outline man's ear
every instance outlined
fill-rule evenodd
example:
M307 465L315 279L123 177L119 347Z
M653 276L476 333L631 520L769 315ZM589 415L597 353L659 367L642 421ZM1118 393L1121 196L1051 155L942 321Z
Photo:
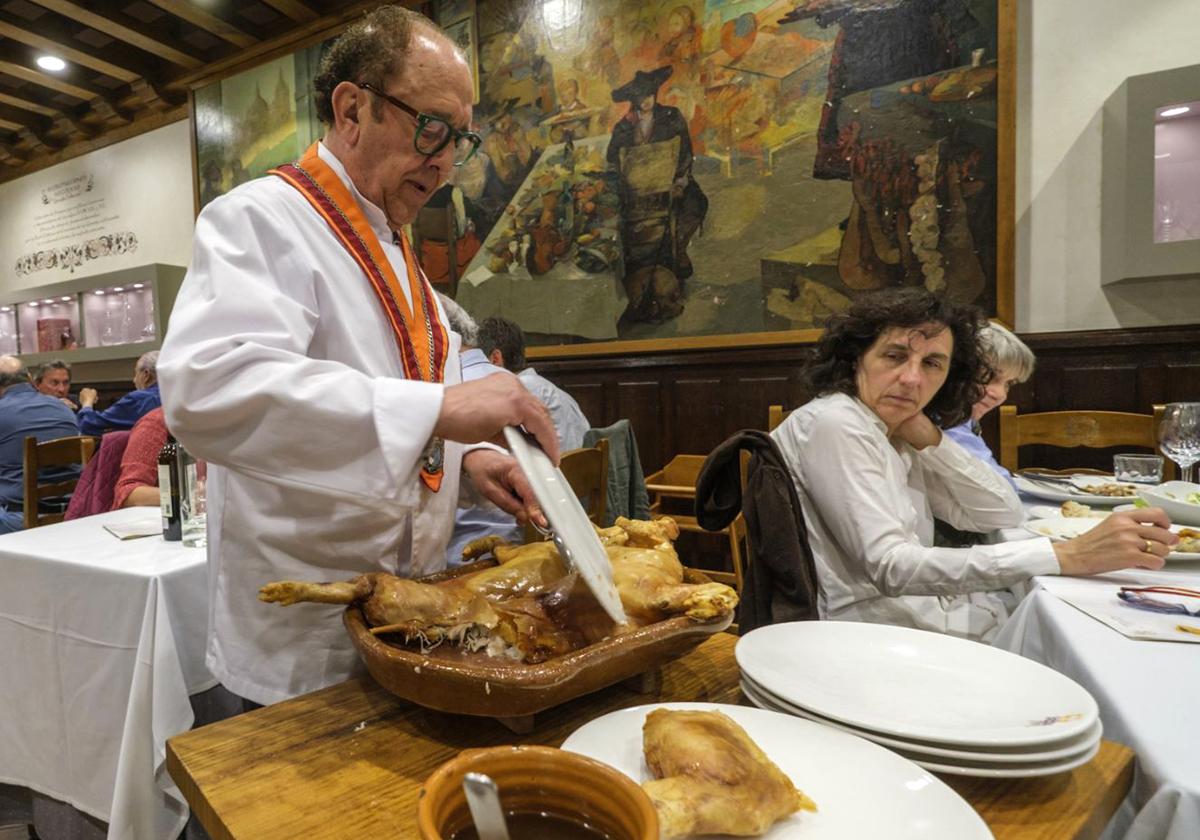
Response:
M504 367L504 360L502 352L497 348L492 350L488 357L489 361L494 365L498 367Z
M331 102L333 117L333 129L343 136L350 143L356 142L360 128L359 121L361 113L360 108L360 88L348 81L342 81L333 89L331 96Z

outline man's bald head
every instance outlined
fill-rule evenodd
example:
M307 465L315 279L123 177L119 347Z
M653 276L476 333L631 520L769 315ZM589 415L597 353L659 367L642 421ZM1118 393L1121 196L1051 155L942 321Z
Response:
M27 367L17 356L7 355L0 355L0 389L6 389L13 385L30 382Z

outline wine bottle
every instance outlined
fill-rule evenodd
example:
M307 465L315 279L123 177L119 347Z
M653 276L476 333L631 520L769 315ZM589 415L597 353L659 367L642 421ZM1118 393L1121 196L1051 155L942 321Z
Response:
M182 521L180 501L180 485L178 467L178 446L173 436L168 434L167 440L160 450L158 458L158 481L162 516L163 538L168 541L180 541L182 537Z

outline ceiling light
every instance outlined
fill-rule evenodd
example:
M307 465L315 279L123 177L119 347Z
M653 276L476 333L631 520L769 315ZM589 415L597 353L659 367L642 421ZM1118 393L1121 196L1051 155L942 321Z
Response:
M9 312L13 309L9 306L2 306L4 307L0 307L0 312Z
M1190 106L1178 106L1166 109L1160 112L1160 117L1169 117L1181 115L1190 112Z
M144 284L140 283L134 283L133 285L132 283L132 288L136 289L140 289L144 287Z
M64 302L70 302L73 298L70 296L63 296L59 299Z
M119 293L124 291L124 287L116 286L118 287L113 287L111 291L115 293Z
M38 303L35 301L30 301L27 306L33 307L37 307Z
M101 296L105 294L104 290L98 289L94 291L94 295Z
M39 67L45 70L53 72L60 72L66 68L66 62L56 56L46 55L37 57L36 62Z
M52 299L43 299L42 303L49 304L53 304L55 301Z

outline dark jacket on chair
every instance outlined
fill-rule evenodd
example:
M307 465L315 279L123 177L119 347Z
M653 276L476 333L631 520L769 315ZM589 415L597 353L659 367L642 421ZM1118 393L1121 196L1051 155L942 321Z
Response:
M746 429L728 438L708 456L697 480L696 514L699 524L710 531L724 528L742 511L746 520L749 554L738 613L739 634L760 626L789 621L818 619L816 572L799 498L783 456L766 432ZM741 451L750 453L744 498L741 483Z
M609 452L608 489L605 527L613 525L618 515L633 519L649 519L649 500L635 439L630 422L625 418L608 427L592 428L584 434L583 447L594 447L598 439L605 438L609 440Z
M120 474L121 463L131 433L127 431L114 431L102 436L98 450L85 467L64 516L65 521L106 512L112 508L115 486Z

